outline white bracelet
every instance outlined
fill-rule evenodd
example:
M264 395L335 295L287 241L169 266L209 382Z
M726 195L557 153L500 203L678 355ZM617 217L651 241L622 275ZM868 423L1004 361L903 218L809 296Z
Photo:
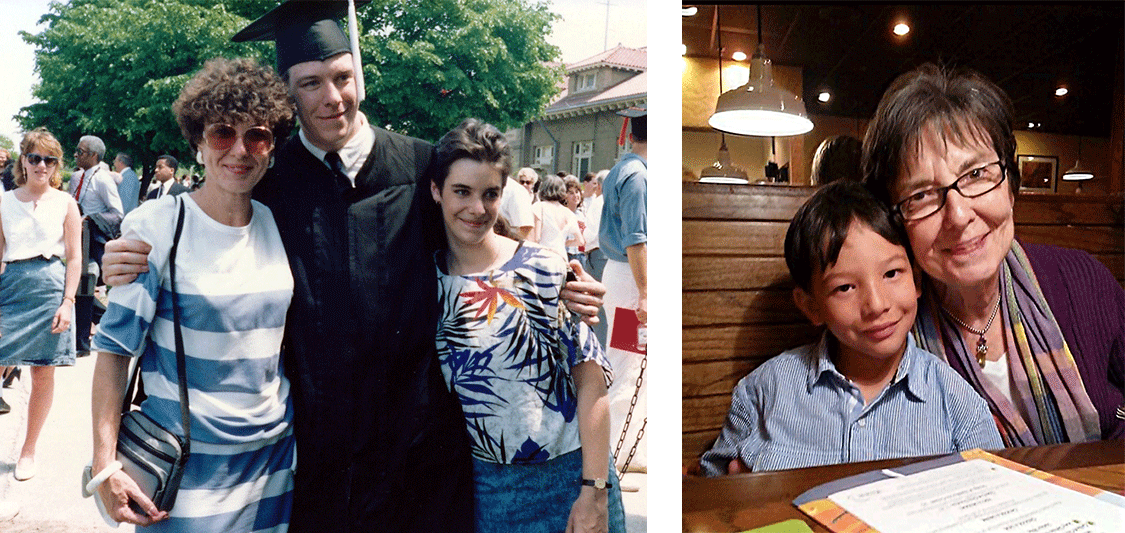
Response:
M100 485L113 474L122 469L123 464L119 461L113 461L88 482L85 487L87 493L93 494Z

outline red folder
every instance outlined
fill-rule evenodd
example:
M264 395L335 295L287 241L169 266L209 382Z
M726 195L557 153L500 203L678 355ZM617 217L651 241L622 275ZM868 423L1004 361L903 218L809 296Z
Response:
M612 348L642 354L647 354L647 339L643 346L638 347L638 329L641 325L635 310L617 307L615 310L613 329L610 333L609 347Z

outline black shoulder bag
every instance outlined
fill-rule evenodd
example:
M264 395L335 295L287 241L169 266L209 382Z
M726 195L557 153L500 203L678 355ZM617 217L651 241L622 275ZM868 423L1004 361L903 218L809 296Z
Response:
M131 400L129 392L134 390L135 384L140 375L140 360L136 364L123 403L121 420L116 448L118 461L122 462L122 469L154 503L160 511L169 511L174 505L186 462L190 453L191 431L186 376L185 352L180 323L181 319L178 293L176 286L176 255L184 221L184 207L182 199L176 199L179 206L174 238L169 259L181 417L184 434L183 438L167 430L140 411L131 410ZM130 506L137 512L144 512L131 501Z

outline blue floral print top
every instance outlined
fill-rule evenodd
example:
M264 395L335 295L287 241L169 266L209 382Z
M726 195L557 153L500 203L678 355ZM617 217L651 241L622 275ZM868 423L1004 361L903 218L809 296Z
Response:
M443 272L445 263L442 251L437 256L441 315L436 339L439 358L447 385L460 399L475 457L484 461L509 464L541 463L580 448L576 391L570 369L583 362L594 360L603 368L607 384L612 380L612 369L598 340L580 319L571 316L559 296L569 269L564 259L552 250L521 243L512 258L494 271L454 277Z

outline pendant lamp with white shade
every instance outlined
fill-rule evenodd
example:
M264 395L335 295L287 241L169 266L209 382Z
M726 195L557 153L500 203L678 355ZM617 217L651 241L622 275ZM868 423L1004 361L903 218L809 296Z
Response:
M758 6L758 47L752 58L749 80L745 85L721 94L718 99L715 112L708 120L710 126L725 133L754 136L789 136L803 134L812 130L813 126L800 97L773 83L772 63L764 54L761 32L761 6Z

